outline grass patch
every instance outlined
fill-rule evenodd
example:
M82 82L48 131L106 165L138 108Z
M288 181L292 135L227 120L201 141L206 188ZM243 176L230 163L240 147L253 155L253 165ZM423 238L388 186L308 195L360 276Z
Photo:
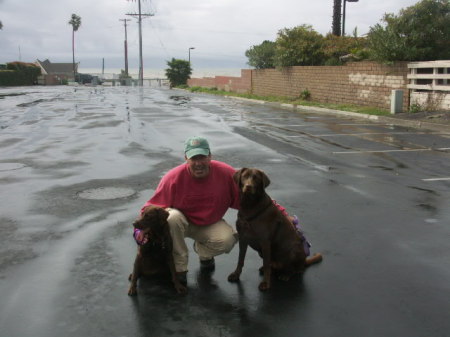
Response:
M283 103L304 106L318 107L336 110L346 111L366 114L373 115L389 115L390 113L388 110L372 107L361 106L349 104L341 104L321 103L308 100L303 100L299 98L293 98L274 96L260 96L252 94L242 94L230 92L225 91L214 88L205 88L196 86L198 87L194 87L184 88L192 92L198 92L217 95L222 96L227 96L240 97L249 99L260 100L270 102Z

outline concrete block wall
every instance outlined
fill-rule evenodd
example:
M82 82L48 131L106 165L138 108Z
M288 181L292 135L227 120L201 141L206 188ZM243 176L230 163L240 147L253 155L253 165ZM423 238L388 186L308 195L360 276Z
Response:
M222 76L218 76L206 78L192 78L188 80L188 86L192 87L197 86L208 88L215 88L221 90L232 92L243 93L251 93L251 88L252 70L248 69L241 69L241 77Z
M410 100L412 104L419 104L420 106L428 111L450 111L450 93L446 92L438 92L440 93L432 92L423 92L415 91L411 93Z
M376 107L384 109L390 109L391 94L394 89L404 90L403 111L407 110L409 106L409 99L407 87L407 78L408 70L406 61L392 65L385 65L373 62L353 62L342 66L298 66L281 69L241 70L241 77L230 77L218 76L204 83L205 79L192 79L188 81L188 86L202 86L215 87L222 90L244 93L251 93L261 96L279 96L293 98L299 97L302 91L307 89L310 93L312 101L327 103L344 104L352 104Z
M327 103L344 104L352 104L389 109L392 90L399 89L404 91L404 98L403 105L404 111L409 106L407 84L407 76L408 72L407 63L399 63L391 66L379 64L374 62L353 62L343 66L313 66L291 67L279 70L275 69L253 70L252 93L256 95L267 96L281 96L293 98L299 97L302 91L307 89L310 93L312 101Z

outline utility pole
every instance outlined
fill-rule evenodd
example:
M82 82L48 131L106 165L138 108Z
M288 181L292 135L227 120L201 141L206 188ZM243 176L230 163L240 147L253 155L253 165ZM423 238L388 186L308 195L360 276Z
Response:
M137 0L138 2L138 8L139 12L138 14L134 13L135 14L131 13L125 14L134 17L138 17L139 33L139 85L143 87L143 66L142 45L142 17L150 17L154 15L152 14L142 14L141 9L141 0Z
M124 46L125 60L125 76L128 77L128 56L127 39L127 21L132 21L129 19L119 19L119 21L123 21L124 22L125 34Z

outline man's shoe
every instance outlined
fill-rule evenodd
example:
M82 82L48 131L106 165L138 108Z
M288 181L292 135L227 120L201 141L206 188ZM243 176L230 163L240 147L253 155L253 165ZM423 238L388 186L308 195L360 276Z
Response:
M187 286L187 271L183 271L185 272L177 272L176 275L177 278L182 285Z
M213 271L215 268L215 262L214 258L210 258L212 259L204 260L200 260L200 267L201 271Z

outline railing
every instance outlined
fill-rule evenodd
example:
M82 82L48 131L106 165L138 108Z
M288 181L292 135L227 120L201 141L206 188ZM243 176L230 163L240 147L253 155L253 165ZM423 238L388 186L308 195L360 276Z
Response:
M408 66L410 73L407 77L410 82L408 85L408 89L417 90L447 91L450 91L450 61L429 61L427 62L417 62L409 63Z
M410 106L415 105L426 111L434 111L439 110L450 111L450 63L449 59L444 61L413 62L408 64L409 72L407 76L409 83L407 87L410 91Z

